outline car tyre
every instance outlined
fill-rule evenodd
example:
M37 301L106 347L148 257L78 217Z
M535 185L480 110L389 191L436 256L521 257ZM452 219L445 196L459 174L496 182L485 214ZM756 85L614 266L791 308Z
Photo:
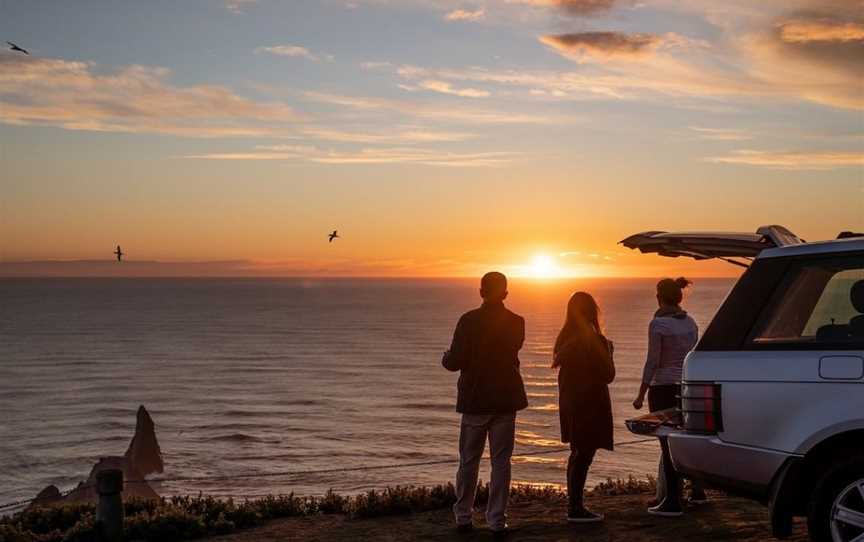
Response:
M864 516L864 454L853 453L827 467L817 479L808 508L807 520L810 537L814 542L848 542L864 534L864 525L861 521ZM853 513L861 514L860 519L856 514L850 522L844 521L848 516L838 518L838 513L850 509Z

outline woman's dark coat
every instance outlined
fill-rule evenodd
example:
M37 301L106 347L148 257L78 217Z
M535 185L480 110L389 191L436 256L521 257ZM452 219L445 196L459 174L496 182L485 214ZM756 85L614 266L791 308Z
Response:
M562 441L580 450L603 449L613 450L613 421L611 403L608 386L615 378L615 370L612 354L613 350L612 343L600 334L591 332L591 335L571 340L560 347L555 357L560 366L558 378L559 388L559 409Z

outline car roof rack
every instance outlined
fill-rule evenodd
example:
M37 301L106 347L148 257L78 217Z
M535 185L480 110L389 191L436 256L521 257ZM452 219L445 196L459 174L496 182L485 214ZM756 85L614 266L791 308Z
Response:
M776 247L782 247L802 244L806 242L793 233L788 229L779 225L770 225L766 226L758 227L756 234L760 234L769 239L774 243Z

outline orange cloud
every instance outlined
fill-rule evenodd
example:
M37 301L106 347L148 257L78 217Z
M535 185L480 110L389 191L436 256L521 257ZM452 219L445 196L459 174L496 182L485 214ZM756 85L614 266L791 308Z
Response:
M696 132L701 139L721 141L737 141L754 139L752 135L740 129L718 128L691 126L690 130Z
M599 14L612 9L617 0L507 0L508 3L523 4L538 7L548 7L559 8L570 14L578 16L587 16Z
M305 128L301 130L303 137L320 140L347 143L392 144L404 144L454 142L458 142L476 138L477 134L461 132L436 131L414 126L395 130L391 132L379 132L353 131L322 127L318 128Z
M610 31L600 32L595 31L554 35L546 35L539 38L541 42L559 52L583 60L590 56L603 59L617 58L626 59L641 57L651 54L660 44L663 40L659 36L641 33L630 34Z
M839 22L828 19L820 20L795 20L779 25L780 37L783 41L790 43L823 42L837 41L841 42L860 41L864 40L864 24L857 22Z
M749 54L754 74L769 83L801 95L812 101L837 107L860 109L864 107L864 26L859 15L844 16L841 12L830 16L811 13L804 13L783 21L768 31L746 37L743 41L744 50Z
M403 86L401 87L407 90L417 90L421 89L446 94L462 97L479 98L489 97L491 93L485 90L470 88L456 88L446 81L434 80L424 80L418 83L417 87Z
M526 96L578 100L589 98L648 99L675 96L694 98L717 98L804 100L836 108L864 109L864 41L854 39L849 20L842 19L827 32L824 17L812 17L821 27L803 25L804 16L798 16L793 41L783 40L783 25L763 25L761 32L729 35L725 44L714 44L673 33L659 35L612 32L589 32L543 36L539 40L558 54L585 65L576 71L514 69L499 70L476 67L454 68L426 68L415 66L395 67L396 75L408 80L433 79L452 83L497 85L524 88ZM802 36L805 26L812 31L805 42ZM726 140L738 136L725 134Z
M417 148L365 148L358 151L328 151L309 146L271 145L263 145L250 152L218 153L186 156L185 158L215 160L249 160L302 161L323 164L410 164L445 167L493 167L505 165L511 161L517 154L506 152L491 152L467 153Z
M312 61L317 61L322 60L333 61L335 56L328 54L315 54L305 47L295 45L288 44L284 45L264 46L258 47L253 51L257 54L269 54L278 56L297 57L305 58Z
M451 11L445 15L445 20L452 21L476 21L485 17L485 10L481 8L473 11L458 9Z
M298 120L298 115L288 106L278 103L259 103L237 95L223 87L208 85L185 87L172 86L166 81L171 72L164 68L132 65L113 73L95 73L93 63L0 54L0 123L21 125L32 124L57 126L69 129L114 132L155 133L197 137L256 136L279 134L286 124Z
M704 69L699 69L691 63L678 60L667 54L646 55L640 62L596 62L577 71L539 70L492 70L479 67L430 69L413 66L400 67L396 72L403 78L414 80L419 77L433 77L437 79L467 83L480 83L525 88L530 96L551 96L557 99L576 99L597 98L632 99L656 97L660 95L687 96L691 97L753 95L769 94L768 89L761 88L757 81L747 77L743 74Z
M813 152L738 150L726 156L708 158L708 161L716 163L736 164L765 167L773 169L798 170L829 170L847 167L864 166L864 154L857 152L831 151L819 152Z
M559 124L567 122L566 118L491 109L483 109L476 107L465 108L451 107L441 107L420 103L382 98L355 96L349 96L337 94L308 91L302 94L307 100L363 111L382 111L391 112L410 117L433 120L443 120L471 124Z

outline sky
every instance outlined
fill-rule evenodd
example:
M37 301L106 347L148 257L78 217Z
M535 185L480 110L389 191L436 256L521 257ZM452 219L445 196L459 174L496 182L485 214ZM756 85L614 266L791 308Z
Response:
M739 269L722 262L694 262L636 254L616 243L631 234L646 230L751 231L764 224L782 224L808 240L833 238L842 230L864 231L864 4L859 0L317 0L50 1L0 0L0 36L31 52L0 51L0 274L138 274L400 276L474 276L490 269L537 277L588 276L735 275ZM115 265L112 252L120 243L128 261ZM336 228L342 237L329 244L326 235Z

